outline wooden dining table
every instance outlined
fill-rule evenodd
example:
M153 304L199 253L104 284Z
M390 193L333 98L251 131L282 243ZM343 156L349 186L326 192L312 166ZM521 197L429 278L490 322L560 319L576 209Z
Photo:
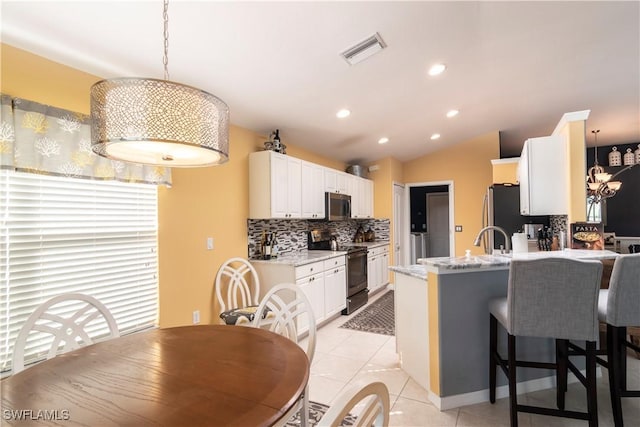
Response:
M102 342L63 354L35 365L2 381L2 422L11 425L160 426L266 426L283 422L282 418L301 398L309 377L309 361L305 353L297 344L282 336L257 328L221 325L201 325L149 330Z

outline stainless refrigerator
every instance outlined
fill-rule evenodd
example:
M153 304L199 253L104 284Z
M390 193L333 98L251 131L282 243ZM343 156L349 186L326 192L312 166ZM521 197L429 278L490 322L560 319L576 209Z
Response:
M424 232L415 232L410 234L410 252L411 260L410 264L416 264L418 258L425 258L429 257L429 237L428 233Z
M519 185L505 184L495 184L489 187L483 201L482 217L482 226L493 225L503 228L509 236L517 232L522 232L525 224L534 224L549 225L549 216L524 216L520 214L520 190ZM483 247L488 248L499 249L505 246L504 236L498 232L489 232L484 234L483 243ZM535 235L529 237L535 239Z

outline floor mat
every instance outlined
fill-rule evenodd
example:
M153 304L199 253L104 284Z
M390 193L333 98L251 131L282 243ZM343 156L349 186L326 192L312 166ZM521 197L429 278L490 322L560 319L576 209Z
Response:
M394 300L394 291L389 291L373 303L369 304L359 313L339 327L350 329L386 335L395 335Z
M326 412L328 410L329 406L322 404L317 402L309 401L309 426L315 426ZM356 417L350 414L348 414L343 420L340 426L343 427L349 427L355 424ZM288 421L285 425L287 427L300 427L300 422L299 413L298 413Z

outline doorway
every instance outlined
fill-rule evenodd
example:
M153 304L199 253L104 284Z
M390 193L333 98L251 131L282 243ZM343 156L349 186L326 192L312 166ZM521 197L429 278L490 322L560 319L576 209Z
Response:
M454 224L453 213L453 181L408 184L407 188L408 198L407 202L409 214L408 239L410 252L409 257L409 264L415 264L419 258L452 256L455 252L455 243L452 224Z
M449 197L448 192L444 192L426 193L426 217L428 236L428 256L433 257L444 257L449 256L450 251L449 246Z
M403 238L405 227L405 207L407 203L405 195L405 186L401 184L395 183L393 185L393 244L392 248L393 254L393 261L394 265L405 265L406 263Z

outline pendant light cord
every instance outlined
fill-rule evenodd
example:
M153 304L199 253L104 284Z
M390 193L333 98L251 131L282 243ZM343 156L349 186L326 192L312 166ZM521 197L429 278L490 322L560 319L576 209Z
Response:
M595 160L594 161L594 165L598 165L597 146L597 135L600 131L598 128L597 130L593 130L591 131L594 135L595 142L594 143L594 156Z
M168 21L169 17L168 16L168 6L169 0L164 0L163 16L164 26L164 34L163 32L164 40L164 53L163 57L164 73L164 80L169 80L168 63L169 31Z

